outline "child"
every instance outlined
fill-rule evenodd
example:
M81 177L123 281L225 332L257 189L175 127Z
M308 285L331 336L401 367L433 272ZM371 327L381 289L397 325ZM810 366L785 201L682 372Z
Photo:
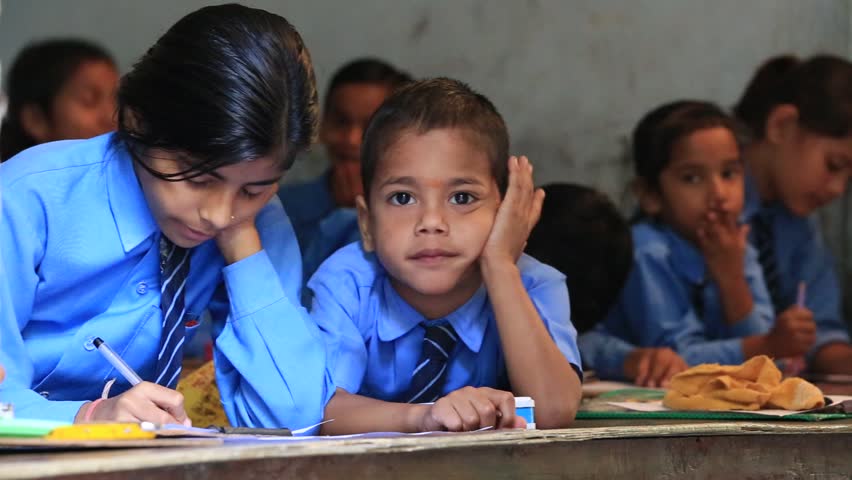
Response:
M747 244L748 227L738 222L743 205L743 166L735 133L737 129L732 119L713 104L695 101L678 101L661 106L643 117L633 133L633 150L641 215L632 229L634 245L634 265L621 298L599 330L641 347L670 347L683 357L689 365L704 363L738 364L755 355L786 356L791 353L786 336L795 323L781 317L776 325L772 326L773 312L755 253ZM624 364L624 350L604 360L610 369Z
M580 361L575 342L576 332L569 319L569 301L564 276L521 252L540 211L543 193L533 187L531 165L525 157L508 157L509 142L506 126L491 102L459 81L441 78L416 82L395 92L374 115L366 132L362 152L363 195L356 200L363 244L352 244L333 254L308 283L314 294L312 316L319 325L327 345L330 370L337 389L324 414L336 420L323 426L322 432L472 430L484 427L516 427L524 424L515 414L513 395L534 397L537 426L547 429L571 423L580 399Z
M537 259L556 268L565 275L571 301L572 322L580 334L578 341L585 366L598 365L597 375L602 378L627 378L643 386L658 386L664 384L673 375L688 368L682 358L669 348L638 348L616 337L599 333L592 328L604 319L619 296L631 267L633 259L633 247L629 225L612 202L603 194L591 188L573 184L551 184L543 187L546 195L542 210L541 218L530 234L525 252ZM627 359L612 372L607 369L607 360L618 351L618 358Z
M5 161L21 151L37 144L57 140L90 138L115 129L116 93L119 77L114 61L107 52L98 46L82 40L72 39L56 39L29 45L17 56L11 66L6 84L8 91L8 109L0 128L0 161Z
M852 374L852 347L847 329L841 317L840 292L832 258L823 240L815 218L810 214L843 194L852 173L852 63L838 57L819 56L803 61L786 56L772 59L760 68L735 108L736 114L751 130L755 140L744 149L744 158L748 169L745 213L752 224L751 240L759 251L765 277L776 311L795 319L797 327L790 335L788 343L792 351L807 353L808 367L815 372ZM805 288L804 305L797 305L800 288Z
M297 32L285 19L261 10L235 5L202 8L174 24L123 79L118 93L118 132L86 140L55 142L28 149L1 166L0 179L4 197L0 233L2 257L0 291L0 364L14 365L0 389L0 399L14 403L18 416L73 421L146 421L178 424L186 419L181 395L172 389L178 379L184 339L191 338L199 313L209 308L214 322L217 381L230 422L250 426L301 426L317 422L332 391L325 371L325 352L317 343L317 328L297 302L301 275L298 248L286 215L275 196L279 179L299 152L311 144L316 122L316 93L310 57ZM145 381L133 387L95 351L94 338L103 338ZM100 399L105 380L118 377L108 399Z
M364 58L350 62L335 73L328 88L320 130L320 141L325 145L331 165L330 170L311 182L283 186L279 195L292 221L302 254L304 277L306 282L325 259L338 249L360 239L355 210L355 197L362 193L360 170L360 152L362 136L371 116L395 89L412 80L409 75L378 59Z

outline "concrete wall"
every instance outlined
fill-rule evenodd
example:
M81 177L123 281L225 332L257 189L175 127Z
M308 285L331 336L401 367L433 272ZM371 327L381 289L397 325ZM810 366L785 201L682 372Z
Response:
M359 0L257 0L246 3L280 13L296 24L311 51L322 87L336 67L355 56L374 55L388 59L419 76L447 75L463 79L492 98L509 123L515 152L529 155L536 167L538 181L580 181L598 186L628 207L624 188L631 175L623 156L628 133L641 114L661 102L681 97L698 97L732 105L757 64L770 55L789 52L805 55L820 51L846 55L852 50L850 0L563 0ZM179 17L209 2L198 0L73 0L5 0L0 18L0 62L7 65L18 50L30 40L57 35L81 35L101 42L114 53L124 71ZM847 227L848 197L824 213L828 238L844 264L843 271L852 271L846 248L852 239ZM320 148L296 165L289 179L311 177L326 168Z
M782 52L805 54L820 51L847 54L850 43L849 1L749 0L645 0L454 0L422 1L366 0L351 2L328 0L257 1L247 3L283 14L297 26L313 54L320 83L324 85L335 68L352 57L368 54L384 57L420 76L448 75L466 80L492 98L509 123L515 152L528 154L536 165L539 180L574 180L592 183L612 194L620 194L629 174L621 163L625 137L641 113L663 101L679 97L702 97L729 105L736 99L754 67L767 56ZM53 35L82 35L102 42L115 54L124 70L181 15L209 2L194 0L173 1L85 0L5 0L0 25L0 61L6 64L27 41ZM305 161L292 173L295 178L311 175L324 168L320 160Z

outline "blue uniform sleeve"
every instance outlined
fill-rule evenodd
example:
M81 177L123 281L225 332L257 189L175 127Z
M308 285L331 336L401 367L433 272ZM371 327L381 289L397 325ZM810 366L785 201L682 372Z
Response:
M0 221L0 361L7 373L6 379L0 386L0 401L13 403L17 417L73 422L75 416L85 401L49 401L33 390L34 366L24 343L22 333L30 320L37 287L39 282L38 267L43 259L46 234L41 217L26 208L33 200L23 195L12 200L7 198L2 203L2 217Z
M579 349L585 366L594 370L598 378L613 380L626 380L624 369L624 363L630 353L638 347L606 331L605 325L601 323L593 329L583 333L578 338Z
M838 342L849 343L850 339L847 328L842 319L841 312L840 288L838 282L833 258L823 240L818 227L813 221L808 221L809 230L807 239L798 245L792 258L797 261L792 273L798 278L793 279L797 284L801 281L805 281L807 286L806 307L812 311L817 328L816 343L809 353L809 358L825 345Z
M313 293L311 316L319 327L327 352L327 360L334 384L352 394L357 394L360 390L366 373L368 357L365 341L360 332L357 321L359 314L359 291L356 277L346 269L346 256L337 253L324 262L308 283L308 287Z
M565 277L555 270L551 270L552 275L543 276L532 285L528 287L528 294L546 328L557 347L575 370L581 381L583 377L582 363L577 343L577 332L570 319L571 318L569 294L565 281Z
M690 301L691 296L684 282L671 267L664 257L650 253L636 255L633 267L622 295L620 308L605 320L606 328L622 337L636 338L639 347L668 347L680 354L689 365L704 363L738 364L744 362L741 338L720 339L709 339L702 321L696 314Z
M300 428L317 423L322 419L325 406L334 391L326 366L325 353L316 327L300 304L301 265L298 246L288 219L276 197L258 215L256 222L264 250L223 268L225 289L218 289L209 306L214 325L224 323L215 339L215 360L217 379L225 411L232 423L239 426Z

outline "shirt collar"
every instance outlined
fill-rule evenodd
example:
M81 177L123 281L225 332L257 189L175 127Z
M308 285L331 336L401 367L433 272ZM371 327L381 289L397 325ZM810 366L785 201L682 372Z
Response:
M482 345L487 324L487 295L483 284L466 303L442 319L436 319L431 322L445 320L451 324L466 347L474 353L478 353ZM378 332L380 340L386 342L391 342L406 334L422 323L429 321L400 297L390 283L389 278L385 275L383 279L383 301L385 309L378 326Z
M158 231L158 227L150 211L133 167L133 160L123 146L114 145L112 137L106 142L106 177L110 208L125 252L131 251Z

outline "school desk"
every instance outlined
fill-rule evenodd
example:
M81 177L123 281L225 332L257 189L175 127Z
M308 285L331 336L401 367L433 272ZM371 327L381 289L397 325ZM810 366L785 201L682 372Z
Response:
M201 478L217 479L264 480L272 478L468 479L543 478L659 478L667 475L673 478L847 478L852 469L852 420L824 422L681 422L670 424L602 422L590 429L579 421L574 429L553 430L488 432L442 436L350 439L301 442L253 442L241 444L180 448L98 449L75 451L4 451L0 455L0 478L126 479Z

